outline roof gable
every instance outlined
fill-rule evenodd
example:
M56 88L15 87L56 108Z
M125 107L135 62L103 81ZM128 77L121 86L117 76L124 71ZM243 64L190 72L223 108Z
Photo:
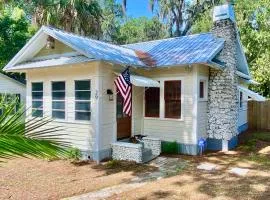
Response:
M57 40L56 39L55 44L53 49L49 48L45 48L47 47L45 46L33 57L35 58L48 56L58 54L58 55L61 54L69 53L74 52L74 50L68 46L61 42Z

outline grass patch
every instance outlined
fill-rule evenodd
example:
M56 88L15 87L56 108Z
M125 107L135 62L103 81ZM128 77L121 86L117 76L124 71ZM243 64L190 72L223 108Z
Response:
M249 154L245 157L244 157L246 160L255 162L261 165L263 165L267 167L270 167L270 160L269 155L266 155L254 153L251 153Z
M263 145L267 145L268 141L270 146L270 132L255 132L250 134L249 134L246 136L245 137L242 144L237 148L240 150L246 152L255 152L259 150L260 150L261 144L264 143Z
M268 132L269 133L265 132L257 132L259 133L254 133L252 136L253 139L262 140L260 141L270 142L270 133Z
M101 165L97 165L93 168L101 170L105 170L107 175L117 173L124 171L127 172L134 172L135 174L139 173L150 172L156 171L157 169L156 167L147 165L145 164L139 164L135 162L118 160L111 160Z

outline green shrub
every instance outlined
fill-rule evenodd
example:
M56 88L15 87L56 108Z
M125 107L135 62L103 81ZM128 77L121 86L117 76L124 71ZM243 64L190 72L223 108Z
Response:
M258 132L260 133L255 133L253 134L253 138L256 139L267 142L270 142L270 133Z
M121 161L117 160L111 160L106 163L106 167L110 169L113 169L120 166L121 165Z
M174 154L178 153L178 145L176 141L172 142L162 142L162 152L165 153Z
M80 159L82 155L81 152L78 148L72 147L71 147L67 149L67 155L68 159L75 161L81 160Z

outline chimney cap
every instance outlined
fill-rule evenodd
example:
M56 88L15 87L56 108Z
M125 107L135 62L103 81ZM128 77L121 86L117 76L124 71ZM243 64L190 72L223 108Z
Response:
M229 19L234 22L235 20L235 16L233 6L230 4L226 4L222 5L214 7L213 18L214 23L216 21L222 20Z

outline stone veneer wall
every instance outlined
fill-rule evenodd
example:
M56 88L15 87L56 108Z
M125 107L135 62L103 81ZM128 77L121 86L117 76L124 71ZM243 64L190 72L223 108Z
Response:
M158 156L159 154L160 156L161 150L161 140L157 138L145 137L143 139L144 148L146 148L151 149L152 153L152 155Z
M236 75L237 58L236 54L237 46L237 30L235 22L234 22L229 19L214 22L214 26L212 32L216 37L220 37L225 39L225 45L223 49L218 57L219 60L225 63L226 67L223 71L210 68L209 82L208 115L208 130L207 130L209 138L228 140L237 135L238 104L238 91L237 87L238 83L238 79Z
M121 160L134 161L138 163L142 163L143 161L143 157L142 153L143 149L143 145L141 144L134 144L126 142L116 142L112 144L112 158L116 160Z

